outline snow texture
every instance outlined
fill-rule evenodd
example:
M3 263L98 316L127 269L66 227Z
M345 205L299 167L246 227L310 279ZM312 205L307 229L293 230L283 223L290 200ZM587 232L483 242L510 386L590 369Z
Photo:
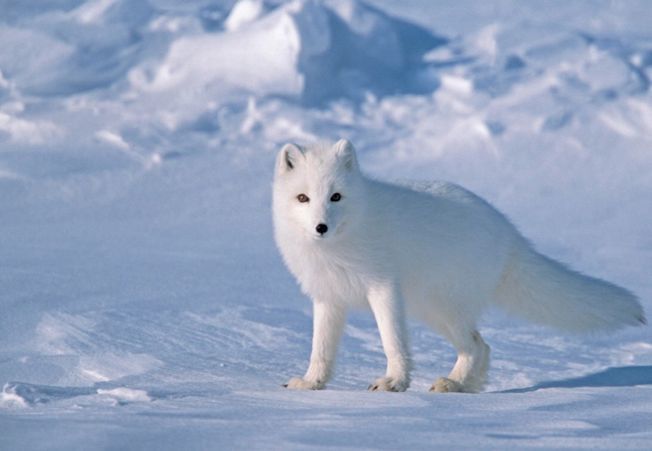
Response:
M514 1L271 1L67 0L24 2L0 0L0 349L0 449L295 449L570 448L649 449L652 438L652 334L647 326L605 336L567 336L491 311L480 330L493 351L487 392L476 395L427 393L432 381L450 370L455 355L445 341L417 322L410 325L415 364L412 387L404 394L369 393L364 389L386 364L374 322L368 311L350 315L333 380L322 392L289 392L280 385L306 370L311 334L311 308L282 263L272 239L270 201L274 157L283 142L349 138L357 147L362 168L373 177L400 180L449 180L465 186L495 204L545 253L589 274L623 285L638 295L649 314L652 309L652 207L652 30L652 9L647 1Z

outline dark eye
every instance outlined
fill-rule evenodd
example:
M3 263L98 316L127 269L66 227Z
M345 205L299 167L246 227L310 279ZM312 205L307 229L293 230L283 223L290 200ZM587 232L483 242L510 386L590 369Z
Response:
M300 194L297 196L297 200L302 203L305 203L310 201L309 197L304 194Z
M340 193L335 193L331 196L330 200L333 202L336 202L340 201L342 197Z

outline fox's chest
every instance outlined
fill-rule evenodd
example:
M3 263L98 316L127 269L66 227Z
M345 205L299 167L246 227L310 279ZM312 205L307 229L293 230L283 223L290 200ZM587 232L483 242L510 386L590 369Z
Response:
M304 292L313 298L325 302L337 302L345 305L356 306L365 305L369 282L373 276L364 262L349 256L335 253L313 251L311 252L303 252L287 259L288 266L299 282Z

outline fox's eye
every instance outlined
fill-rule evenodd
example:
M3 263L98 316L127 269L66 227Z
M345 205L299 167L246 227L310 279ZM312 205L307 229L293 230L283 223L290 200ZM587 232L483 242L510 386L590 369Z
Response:
M304 194L300 194L297 196L297 200L302 203L305 203L310 201L309 197Z
M340 201L342 197L340 193L335 193L331 196L330 200L333 202L336 202Z

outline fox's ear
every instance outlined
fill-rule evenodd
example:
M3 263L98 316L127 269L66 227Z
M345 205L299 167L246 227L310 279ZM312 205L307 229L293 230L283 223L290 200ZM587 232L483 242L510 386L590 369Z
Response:
M351 142L345 139L340 139L333 147L339 160L340 160L346 169L351 170L356 170L358 167L357 159L355 150Z
M296 168L297 164L299 164L300 160L303 156L303 151L300 146L293 143L288 143L283 146L277 157L276 167L279 173L285 173L292 170Z

